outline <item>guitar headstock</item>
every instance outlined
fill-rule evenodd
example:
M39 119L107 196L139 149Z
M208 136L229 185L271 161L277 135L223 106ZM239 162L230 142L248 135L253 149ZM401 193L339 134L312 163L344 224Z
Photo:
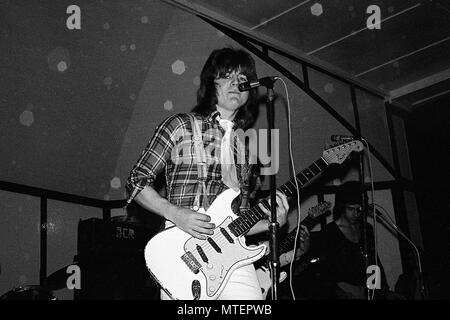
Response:
M324 201L312 207L308 210L308 216L310 216L312 218L316 218L328 211L331 208L332 204L332 203L328 201Z
M345 160L353 151L357 152L361 152L364 148L363 143L358 140L354 140L349 142L337 145L327 149L323 151L322 157L330 164L335 163L340 164L345 161Z

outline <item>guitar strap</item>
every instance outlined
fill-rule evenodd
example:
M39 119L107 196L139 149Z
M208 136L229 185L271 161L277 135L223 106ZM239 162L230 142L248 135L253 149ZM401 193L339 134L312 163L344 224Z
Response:
M206 155L203 144L202 134L201 127L198 121L193 114L189 113L189 118L190 116L192 130L195 155L194 160L197 164L197 174L198 186L196 195L194 201L193 210L198 211L202 206L205 211L209 208L209 204L207 198L207 191L206 184L207 172ZM203 192L203 198L202 205L200 205L200 197Z

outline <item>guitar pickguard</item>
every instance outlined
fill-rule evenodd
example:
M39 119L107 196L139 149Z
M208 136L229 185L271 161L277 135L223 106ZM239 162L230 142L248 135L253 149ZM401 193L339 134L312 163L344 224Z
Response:
M229 231L228 226L233 220L231 217L227 217L214 231L214 235L210 236L216 245L216 247L207 241L191 238L185 243L184 248L185 252L190 252L201 266L200 271L204 275L206 282L206 294L211 297L215 295L221 287L228 275L234 268L241 263L250 261L261 253L261 249L250 250L242 245L239 237L236 237ZM224 233L225 231L228 235L228 238ZM203 250L202 254L198 252Z

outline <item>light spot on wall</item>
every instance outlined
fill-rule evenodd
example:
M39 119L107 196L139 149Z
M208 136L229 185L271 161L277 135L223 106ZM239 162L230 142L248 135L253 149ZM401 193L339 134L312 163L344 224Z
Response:
M130 97L130 100L134 101L136 98L136 94L132 93L134 94L130 94L129 99Z
M324 87L324 91L329 94L333 93L334 89L334 85L331 83L327 83Z
M223 37L226 35L224 33L218 30L217 32L217 36L219 37Z
M57 229L57 225L53 222L47 222L47 232L51 232L55 233L55 232Z
M136 49L136 45L135 44L131 44L130 46L130 50L133 51Z
M184 73L186 69L186 67L183 61L179 60L176 60L172 65L171 67L174 74L176 74L180 75Z
M390 6L388 8L388 12L391 13L393 13L395 11L394 7Z
M309 119L310 118L306 116L302 118L303 123L304 122L307 122Z
M320 16L323 12L323 8L321 4L317 3L315 3L315 4L311 6L311 13L316 16Z
M142 16L141 19L141 23L146 24L150 21L149 20L148 16Z
M194 85L199 86L200 84L200 78L201 77L197 76L193 78L193 83Z
M119 189L121 186L121 181L119 177L114 177L110 182L110 184L111 188L115 189Z
M105 85L106 85L108 90L109 90L113 82L113 81L112 77L105 77L103 82L104 84Z
M103 29L105 30L109 30L110 29L110 25L109 22L107 22L103 24Z
M63 72L67 70L68 68L67 63L64 61L60 61L57 66L58 71Z
M32 125L34 121L34 116L32 111L27 110L23 112L22 113L19 118L21 124L28 127Z
M400 62L396 61L394 62L393 63L393 67L395 68L399 68L399 63Z
M50 70L57 72L65 72L70 66L71 61L70 56L70 54L68 50L62 47L57 47L48 54L47 59L48 66Z
M354 10L354 6L352 5L351 4L348 8L349 11L353 11Z
M123 43L120 47L120 50L123 52L127 50L127 46L124 44Z
M109 194L105 194L103 198L104 198L105 201L109 201L110 199L110 195Z
M171 100L167 100L164 104L164 109L168 111L174 110L173 109L173 104Z
M28 279L25 275L21 275L19 278L19 284L22 285L26 284L28 280Z

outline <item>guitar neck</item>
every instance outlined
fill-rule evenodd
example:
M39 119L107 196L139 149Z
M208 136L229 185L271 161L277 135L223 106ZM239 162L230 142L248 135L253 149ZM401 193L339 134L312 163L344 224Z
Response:
M284 237L279 246L279 255L286 253L293 249L296 236L296 233L298 228L295 228ZM314 220L311 216L307 216L300 224L306 226L309 230L314 224ZM265 267L269 267L270 260L267 256L263 258L262 263Z
M310 166L302 171L289 181L280 187L278 189L288 197L292 198L296 198L297 194L297 183L300 189L321 173L330 165L321 157L310 165ZM236 236L241 236L247 232L259 221L265 218L266 215L258 204L249 210L243 213L239 217L229 224L229 227L232 233ZM266 199L259 201L266 209L270 210L270 206L268 201Z
M297 231L297 228L295 228L285 236L279 246L279 253L280 255L285 253L293 249ZM309 230L314 224L314 220L311 216L307 216L300 224L307 227Z

